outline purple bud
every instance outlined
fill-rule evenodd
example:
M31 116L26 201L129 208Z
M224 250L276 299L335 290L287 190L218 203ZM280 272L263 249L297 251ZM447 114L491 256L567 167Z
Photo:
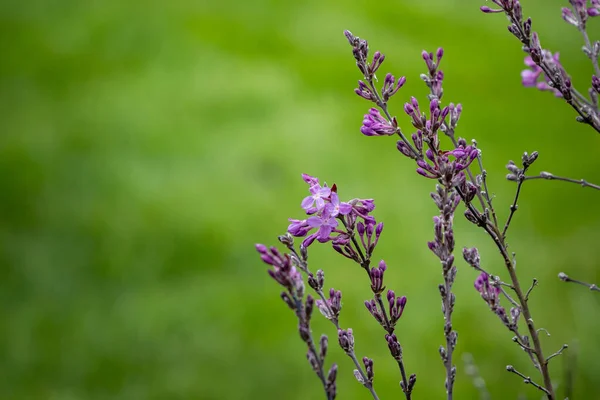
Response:
M412 155L409 148L408 147L402 140L398 140L397 143L397 149L404 155L412 158Z
M386 335L385 337L388 343L388 347L393 358L399 361L402 360L402 349L399 343L395 334L390 334L392 335Z
M427 149L425 154L428 159L435 162L435 159L433 151L431 149ZM424 162L423 160L423 164L428 165ZM420 164L418 164L423 167L425 166Z
M305 307L305 314L307 322L309 320L310 320L314 306L315 302L314 298L309 294L307 297Z
M436 53L437 59L437 61L438 67L439 65L444 53L444 51L442 47L440 47L441 48L438 48Z
M477 225L479 224L479 220L477 218L472 212L471 210L466 210L464 214L467 220L472 223Z
M348 30L344 30L344 34L349 42L350 45L354 45L356 37L355 39L354 35Z
M431 100L430 105L430 111L432 114L439 109L439 104L438 100L434 98L434 99Z
M395 299L395 292L392 290L388 290L387 294L386 298L387 297L388 302L393 302Z
M368 358L369 357L363 357L363 364L364 362L368 382L372 382L374 377L373 364L373 360Z
M381 223L377 224L375 232L376 238L379 238L383 230L384 225L383 222L379 222Z
M411 97L411 103L414 108L418 110L419 107L417 99L415 97Z
M296 306L291 298L287 292L282 292L281 291L280 296L285 303L287 304L290 309L295 310L296 310Z
M351 327L346 330L341 330L343 329L338 330L338 339L340 346L346 353L350 353L353 351L354 345L354 339Z

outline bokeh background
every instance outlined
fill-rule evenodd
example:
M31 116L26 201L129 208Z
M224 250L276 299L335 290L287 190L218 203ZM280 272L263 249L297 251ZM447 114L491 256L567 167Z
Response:
M341 198L370 197L376 199L376 217L387 225L376 255L388 261L387 285L409 299L398 329L408 371L418 375L414 399L444 398L444 371L437 350L443 339L439 294L440 266L425 244L432 236L432 216L437 212L428 195L435 183L416 175L412 163L397 153L393 139L363 137L358 130L369 105L352 93L359 75L342 30L349 29L388 55L382 69L409 78L390 106L408 132L412 131L401 105L413 94L424 100L422 49L445 48L445 101L462 102L464 109L458 134L480 143L501 219L506 218L515 187L504 179L506 162L529 150L541 152L534 169L600 182L600 135L574 121L574 112L560 100L520 85L523 54L507 30L504 16L479 13L480 0L427 0L421 1L307 0L288 2L268 0L172 1L35 1L0 3L0 264L0 399L321 399L321 387L306 362L294 316L278 298L279 288L268 277L253 247L255 242L275 244L289 217L301 217L300 202L308 189L299 176L305 171L339 187ZM560 270L587 281L599 282L600 193L559 182L533 181L525 185L509 238L525 286L534 277L540 281L530 300L537 326L548 329L542 343L548 355L569 342L565 355L552 361L552 374L561 395L571 373L575 387L570 399L596 399L600 389L599 298L582 287L562 283L555 277ZM471 285L477 275L460 260L456 288L455 328L458 332L456 397L476 399L477 393L463 366L462 355L471 353L494 398L540 398L540 393L504 370L507 363L536 378L537 374ZM327 285L344 291L343 326L355 328L358 355L375 358L376 388L382 398L401 398L397 372L380 330L362 306L370 288L359 269L324 245L311 249L312 269L325 268ZM533 17L543 45L559 51L576 84L585 92L591 73L589 61L580 53L581 36L559 18L564 1L524 2L525 14ZM368 393L353 379L351 362L335 348L335 333L323 318L315 318L314 331L333 337L329 360L339 362L339 399L365 399ZM502 262L490 239L458 217L456 247L478 246L487 269L502 274ZM599 21L591 21L592 37L600 37Z

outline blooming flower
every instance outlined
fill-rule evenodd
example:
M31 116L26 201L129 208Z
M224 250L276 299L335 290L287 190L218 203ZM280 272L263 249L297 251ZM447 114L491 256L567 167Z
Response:
M338 222L335 217L324 211L321 216L313 216L307 219L307 224L311 229L318 228L317 232L312 234L306 238L304 242L307 242L306 246L311 243L316 239L320 242L323 243L331 240L330 234L332 233L334 229L338 226Z
M339 215L345 215L349 214L352 210L352 206L348 203L340 202L339 197L336 192L331 192L330 203L325 206L326 210L332 217L336 217Z
M535 87L542 91L552 91L556 97L562 97L562 93L556 88L550 86L550 80L544 73L541 67L538 66L533 60L531 56L526 56L524 60L525 65L530 68L521 72L522 82L523 86L528 87ZM566 75L562 66L559 60L559 54L558 52L553 55L550 51L544 51L543 54L544 60L548 62L552 67L556 69L564 75Z
M309 188L311 195L304 198L301 204L302 208L307 211L308 214L314 214L314 213L322 210L325 206L325 199L329 197L331 193L331 189L325 185L323 186L319 185L318 181Z

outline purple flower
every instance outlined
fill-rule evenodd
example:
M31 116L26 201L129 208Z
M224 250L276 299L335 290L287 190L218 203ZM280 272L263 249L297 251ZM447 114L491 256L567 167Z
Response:
M371 108L368 114L364 115L363 124L360 130L364 135L369 136L375 136L394 135L396 132L396 128L390 124L388 120L382 117L378 109L375 108Z
M303 242L304 247L308 247L315 239L322 243L326 242L332 239L330 236L333 231L338 225L338 221L325 210L321 216L313 216L307 219L307 224L311 229L318 228L317 232L312 234L305 238Z
M544 73L541 67L538 66L533 60L531 56L526 56L524 60L525 65L531 69L522 70L521 74L523 87L535 87L542 91L552 91L556 97L563 97L563 96L560 90L550 85L550 80ZM549 65L551 69L555 70L567 80L568 78L559 60L559 53L552 54L551 52L544 50L542 56L544 61Z
M542 69L532 60L531 56L526 56L524 62L526 66L530 68L522 71L521 73L523 86L528 87L535 87L538 79L542 73Z
M340 202L339 197L336 192L331 192L330 203L326 205L325 209L328 214L332 217L336 217L339 215L345 215L349 214L352 210L352 206L348 203Z
M477 278L474 283L475 289L480 292L481 296L489 305L494 310L499 304L499 295L501 291L499 286L491 286L489 275L483 271Z
M325 206L325 199L329 197L331 193L331 189L325 185L323 187L319 184L317 179L317 182L311 186L309 190L311 195L304 198L301 204L302 208L307 211L308 214L314 214L314 213L322 210Z

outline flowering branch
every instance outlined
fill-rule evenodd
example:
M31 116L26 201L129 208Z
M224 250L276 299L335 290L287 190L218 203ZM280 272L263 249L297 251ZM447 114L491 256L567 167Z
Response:
M401 373L401 387L407 399L410 400L412 391L416 382L416 374L407 377L402 355L402 348L395 334L395 327L403 312L406 302L406 297L397 295L391 290L387 290L388 311L381 296L385 288L383 284L384 271L388 268L382 259L377 267L371 267L371 258L383 230L383 223L377 223L374 217L369 214L376 208L372 199L353 199L348 202L341 202L337 193L337 185L329 187L325 184L321 185L317 178L303 174L303 180L309 184L310 195L302 200L301 206L309 217L305 219L290 219L288 234L280 237L280 241L288 247L295 265L308 276L309 284L320 298L316 303L322 314L333 323L338 332L338 340L342 348L355 364L355 378L372 392L373 397L378 398L372 386L373 376L373 360L363 357L364 371L354 353L354 338L351 329L341 330L338 319L341 306L341 292L330 288L330 299L325 298L323 291L324 273L320 269L315 277L308 268L307 248L316 241L323 243L330 242L335 251L357 263L369 276L371 290L374 298L364 303L370 313L386 331L386 341L391 354L397 362ZM292 236L304 237L299 253L294 249Z
M527 87L536 87L540 90L552 91L558 97L562 97L579 115L576 120L588 124L600 134L600 115L598 109L598 93L600 93L600 70L598 66L598 56L600 52L600 43L597 42L592 46L585 30L585 23L588 16L595 16L600 14L599 0L592 0L591 8L586 8L587 0L570 0L573 9L563 8L563 19L569 23L576 26L583 34L586 45L583 50L592 61L596 75L592 76L592 88L589 90L591 101L587 99L572 86L571 78L559 61L557 53L553 55L550 51L542 48L537 32L532 32L532 23L531 18L523 19L521 4L518 0L491 0L501 9L493 9L487 6L482 6L480 10L486 13L504 13L508 18L510 22L508 29L523 45L523 49L528 55L525 59L525 64L532 70L526 70L522 72L523 85ZM538 78L543 75L543 80L538 82Z
M455 301L455 297L451 290L456 274L453 251L454 246L453 220L455 211L463 196L469 196L469 201L477 195L484 209L486 203L474 184L474 179L468 167L479 153L475 147L467 145L464 139L455 139L454 133L462 108L460 104L441 108L440 101L443 94L442 83L444 75L439 66L444 51L440 48L435 54L423 52L422 56L427 66L428 73L421 76L430 90L429 101L429 118L420 109L417 99L413 97L404 106L405 113L410 116L413 126L418 130L411 136L412 144L401 134L396 147L403 155L416 161L417 167L416 172L424 177L437 180L436 192L431 195L441 215L434 217L435 240L428 243L430 250L440 259L444 281L439 287L444 317L444 335L446 339L446 346L440 346L440 354L446 369L445 389L449 400L453 398L453 387L456 375L456 367L451 360L457 339L457 333L453 331L451 317ZM374 103L382 109L386 117L382 116L377 108L371 108L369 114L365 115L361 132L367 136L390 136L401 132L396 119L389 112L386 101L402 87L391 85L395 80L392 74L387 74L381 93L386 102L382 103L373 82L374 73L381 65L385 56L378 52L374 54L372 63L368 61L368 42L353 35L349 31L345 31L345 35L352 47L357 65L369 85L359 81L359 87L354 91L360 96ZM438 131L444 132L453 140L454 150L446 151L441 149ZM406 78L402 77L398 81L404 83ZM444 121L448 115L450 122Z
M562 272L561 271L558 275L559 279L565 282L570 282L574 283L588 287L591 291L599 291L600 293L600 289L596 284L592 284L577 280L569 277L569 276Z
M476 157L482 167L480 150L475 147L476 141L469 147L464 139L454 139L454 132L463 107L451 105L442 108L439 100L443 94L442 83L444 76L438 67L444 51L439 49L435 55L423 51L423 56L429 72L421 76L430 89L429 118L419 107L419 103L414 97L403 107L417 131L411 136L412 146L408 146L403 135L397 143L398 150L417 164L417 173L427 178L438 180L437 193L431 194L441 212L441 218L435 220L436 242L430 242L430 247L442 261L444 278L444 284L440 286L443 302L447 348L440 350L446 369L446 388L448 399L452 399L452 386L456 369L451 364L451 354L456 338L456 333L451 331L450 316L455 297L449 291L456 272L451 265L452 257L450 247L444 248L446 237L451 231L451 223L454 211L461 200L467 208L465 218L485 230L499 249L511 278L510 288L517 294L515 313L523 313L533 344L529 346L529 337L519 334L515 322L509 320L499 307L495 309L501 319L517 336L518 342L528 353L534 364L542 373L545 388L550 395L550 399L555 400L546 360L543 354L539 337L529 310L526 297L520 286L513 261L509 255L505 236L517 206L519 187L511 209L511 214L502 230L499 226L486 183L482 194L483 176L473 179L468 167ZM384 118L375 107L364 118L361 133L367 136L391 136L398 132L395 117ZM371 64L367 60L368 46L366 41L358 38L346 31L346 36L353 47L353 54L361 53L359 69L365 74L380 67L383 56L377 51ZM440 130L452 139L454 150L448 151L441 150L438 132ZM525 169L537 159L537 153L523 156L523 170L516 168L522 184ZM373 95L374 87L365 92L365 85L360 82L356 94L378 104ZM480 212L472 202L477 196L483 208ZM387 89L385 83L382 92ZM386 108L386 117L390 113Z

